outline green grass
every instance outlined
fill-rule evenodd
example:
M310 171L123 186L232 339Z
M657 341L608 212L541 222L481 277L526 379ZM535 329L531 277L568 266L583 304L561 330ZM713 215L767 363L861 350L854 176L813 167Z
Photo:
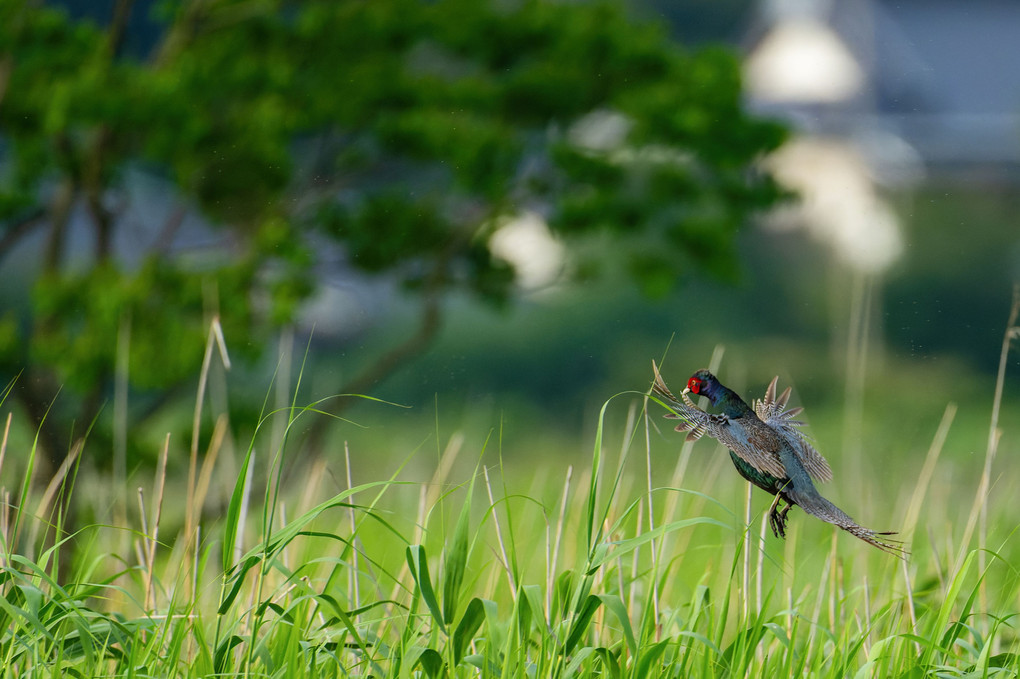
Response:
M498 422L486 439L444 430L439 421L390 473L352 485L364 450L345 455L343 469L294 460L287 433L315 414L315 407L286 406L267 413L247 450L234 458L221 452L222 430L197 454L190 482L170 463L165 445L155 476L138 494L139 508L120 524L94 523L64 536L61 494L99 498L104 480L69 468L47 489L33 482L34 446L17 489L4 491L0 591L0 657L4 676L556 677L733 676L1016 676L1020 646L1016 630L1020 601L1015 505L1009 492L995 494L980 537L975 487L959 488L939 473L941 448L952 419L943 421L918 477L879 480L885 498L900 498L879 506L840 498L863 523L906 527L912 558L905 564L794 510L785 543L767 534L761 516L769 500L757 492L749 502L724 452L703 441L693 450L670 431L658 432L659 407L627 393L607 401L600 415L589 460L575 468L553 458L519 469L505 456ZM1001 489L1016 489L1017 471L1004 467L992 481ZM96 516L115 516L114 505L94 500Z
M326 415L277 388L246 448L233 448L226 413L218 413L205 450L199 448L203 403L215 341L225 351L214 331L200 380L188 466L177 465L169 435L162 441L154 478L111 483L110 475L81 464L89 442L75 441L65 464L43 485L36 476L36 443L10 454L22 464L18 478L7 460L11 415L0 442L0 474L5 474L0 494L0 671L5 677L631 677L965 677L1016 676L1020 666L1020 543L1014 497L1020 488L1020 470L1000 462L998 420L1006 362L1020 307L1020 294L1006 334L980 479L957 474L961 450L944 453L957 410L949 403L921 463L881 461L878 475L861 459L822 492L877 530L899 527L912 556L904 562L794 510L785 542L768 534L763 514L770 500L740 481L723 450L706 441L694 446L660 425L661 408L639 393L618 394L601 407L586 460L531 432L526 459L515 455L502 422L480 435L461 427L448 433L440 417L408 447L406 431L383 430L359 438L356 424L339 420L344 455L311 456L291 439L309 418ZM94 519L68 533L68 497ZM126 487L138 487L136 510L126 500Z

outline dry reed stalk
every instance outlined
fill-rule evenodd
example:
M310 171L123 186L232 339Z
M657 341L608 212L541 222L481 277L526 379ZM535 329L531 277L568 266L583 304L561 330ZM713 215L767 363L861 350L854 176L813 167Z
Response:
M916 526L925 497L929 489L936 466L949 431L957 410L956 404L951 402L947 405L935 435L929 448L908 506L907 516L904 522L903 535L911 535Z
M77 460L82 451L84 442L80 440L73 445L71 450L49 482L37 506L35 516L41 518L45 516L57 493L70 470ZM30 543L34 544L38 536L39 522L34 522L30 535Z
M901 570L905 585L906 596L907 598L906 603L908 608L908 612L911 624L911 633L916 633L917 629L917 620L914 601L912 591L912 587L906 558L901 560ZM915 646L918 654L920 655L922 651L920 643L915 641Z
M930 562L934 568L939 587L944 592L948 586L947 580L948 576L948 572L943 569L942 558L937 539L932 526L929 525L926 532L931 556ZM952 527L947 520L944 531L946 548L944 552L947 555L951 554L953 550L951 532ZM951 564L947 564L947 568L951 568ZM948 562L948 555L946 559Z
M836 584L835 591L836 600L839 604L837 611L838 620L835 629L841 629L848 624L846 610L842 603L846 601L845 571L843 559L837 557L836 566L836 576L834 580ZM837 539L837 533L833 530L833 542L835 543Z
M838 540L836 531L832 531L831 544L831 548L829 556L829 561L831 565L832 575L829 584L828 612L830 629L838 629L836 617L837 582L840 576L840 571L838 557Z
M859 272L854 272L851 290L850 316L847 336L843 447L843 457L854 465L852 477L854 483L861 487L864 476L861 461L861 443L860 434L863 423L863 399L867 368L870 333L871 308L873 293L873 282L870 276Z
M620 514L617 504L624 498L630 497L629 486L632 481L630 475L624 475L625 465L629 455L629 444L632 440L636 429L637 413L637 402L630 402L625 423L618 460L613 482L613 486L605 516L611 525ZM606 539L612 539L607 528L602 532Z
M200 558L201 530L201 525L197 525L195 532L191 567L192 569L190 601L197 603L199 594L198 583L198 575ZM191 639L195 653L197 653L197 640L193 636Z
M167 461L170 437L169 432L165 438L163 448L159 459L155 484L154 511L152 526L152 534L148 541L147 566L145 585L145 611L152 611L154 607L154 596L153 591L155 554L158 541L159 526L161 518L165 486Z
M793 587L797 562L796 557L796 551L798 544L797 536L799 523L791 526L792 532L788 533L787 538L784 542L783 549L783 563L789 566L784 569L783 577L784 579L784 586L791 592Z
M458 431L452 434L445 449L441 452L439 463L429 483L429 492L427 501L428 507L433 507L437 503L450 472L463 447L465 437L463 433Z
M647 486L648 500L648 522L649 530L655 530L655 518L653 498L650 433L651 426L648 410L648 396L645 395L643 412L646 452ZM650 542L649 548L651 557L653 618L656 622L656 628L658 631L659 611L659 581L658 575L661 550L657 549L657 541L654 540ZM634 553L634 582L636 582L637 568L637 551ZM656 641L660 640L656 635Z
M752 521L752 502L753 484L745 482L744 523L743 534L744 538L742 580L743 585L742 608L744 625L749 620L750 604L752 594L751 583L751 547L750 528Z
M113 435L113 485L114 501L113 524L117 526L128 526L127 517L127 440L129 395L131 322L126 315L121 317L118 329L114 374ZM124 531L121 546L125 546L130 533Z
M353 602L354 609L360 607L360 591L358 574L360 570L359 563L359 550L352 545L352 562L351 575L349 581L350 585L348 594L349 600ZM348 490L353 488L349 447L349 445L345 439L344 446L346 481ZM348 514L352 543L356 538L357 523L354 507L348 507ZM311 497L306 489L306 498ZM321 474L314 475L321 478Z
M606 578L606 568L599 568L592 574L591 579L592 583L591 587L591 591L604 591L604 586ZM599 606L592 618L591 629L594 630L603 629L605 625L605 606ZM608 520L603 522L602 531L602 535L608 535L610 527ZM576 608L575 612L570 615L576 618ZM577 604L581 604L581 600L578 600Z
M294 341L294 332L291 326L280 334L277 368L277 374L274 378L274 407L277 413L272 422L270 438L270 450L278 451L282 449L291 413L290 408L292 401L291 387L292 373L292 361Z
M556 572L566 516L566 509L570 493L570 489L573 467L568 464L559 507L551 558L548 563L546 590L546 610L551 610L552 603L551 599L555 584Z
M487 468L483 464L482 468L484 480L490 505L492 508L492 515L496 534L499 545L502 563L507 575L509 590L512 593L517 591L517 586L515 582L504 540L502 534L501 526L492 490Z
M231 365L218 315L213 317L211 323L197 389L195 409L193 413L192 430L187 486L184 535L189 536L193 534L196 521L195 511L196 477L198 470L198 452L201 424L201 418L214 348L218 348L221 360L225 368L229 370ZM190 539L185 542L190 544Z
M822 572L813 613L809 619L815 623L809 626L808 640L805 652L805 657L812 657L817 637L817 631L821 626L817 623L821 618L822 609L826 598L825 596L828 586L831 568L825 567ZM826 559L826 565L832 562L828 559ZM809 588L805 588L804 593L806 594Z
M211 484L211 477L226 435L228 426L228 417L222 413L217 419L209 445L204 458L192 501L195 520L195 524L191 532L182 531L169 559L166 570L169 573L178 573L190 583L191 588L190 592L191 596L197 596L197 571L192 571L189 578L187 569L181 568L181 564L188 564L188 567L198 567L198 553L191 554L190 550L199 548L201 543L199 538L201 513Z
M990 487L991 468L1002 432L998 427L998 423L1005 377L1006 367L1012 339L1020 339L1020 328L1017 324L1017 320L1020 315L1020 282L1014 286L1012 303L1000 353L1000 360L997 375L993 408L990 421L985 463L981 480L990 479L985 485ZM981 501L978 538L979 543L978 564L979 571L984 574L986 568L987 550L987 533L988 493L986 492ZM980 611L985 617L988 613L987 588L986 580L982 577L979 587Z
M795 613L794 605L794 601L791 588L787 586L786 591L787 614L786 619L787 623L786 628L787 638L793 641L797 617ZM788 676L792 679L793 676L794 664L787 660L790 671ZM792 642L786 651L788 656L792 656L794 652Z
M222 413L217 419L209 446L206 453L198 479L193 499L193 508L196 519L195 531L198 529L197 518L201 516L201 511L206 499L211 482L211 477L228 429L228 417Z
M4 550L0 554L0 566L5 568L9 565L9 561L8 557L12 550L12 545L10 541L10 513L11 501L9 492L4 487L2 490L2 508L0 508L0 537L3 541Z
M2 510L0 510L0 538L3 542L5 548L4 552L11 551L13 546L9 540L10 534L9 527L10 509L9 494L6 488L0 487L0 495L2 495ZM0 478L2 478L2 469L6 454L8 440L12 418L12 414L8 413L2 440L0 443ZM7 557L6 553L0 553L0 567L7 567Z
M1013 291L1013 298L1002 342L985 459L979 484L956 560L956 569L962 564L975 529L978 528L978 571L984 575L986 565L987 515L988 496L991 484L991 471L1001 434L998 424L1008 356L1012 340L1020 337L1020 326L1017 326L1017 320L1020 315L1020 284L1016 284ZM987 613L987 595L985 582L983 578L980 584L980 610L984 618Z
M763 574L766 549L766 543L768 519L769 514L767 513L762 516L758 538L758 552L756 577L756 584L755 588L756 592L756 611L760 613L762 609Z
M618 577L618 590L622 597L624 592L627 591L626 604L628 615L633 619L637 618L634 605L636 590L638 582L639 566L640 565L639 556L641 550L637 549L632 551L631 562L631 578L629 587L625 585L623 577L623 569L621 563L621 568L617 569ZM637 508L638 513L636 523L635 535L639 535L643 532L644 516L644 505L638 503ZM653 549L652 554L653 560L655 553Z
M8 413L6 420L2 441L0 441L0 472L2 472L3 464L5 459L12 418L12 413Z
M865 637L862 648L864 656L868 657L870 653L871 643L871 634L873 624L871 610L871 593L869 580L866 573L863 578L864 602L864 633Z

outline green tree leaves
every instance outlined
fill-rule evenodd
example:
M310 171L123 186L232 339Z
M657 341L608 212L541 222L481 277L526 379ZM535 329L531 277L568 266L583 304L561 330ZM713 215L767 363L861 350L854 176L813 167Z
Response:
M27 2L6 3L0 13L0 69L9 75L0 97L0 135L8 151L0 179L0 259L33 230L43 234L38 267L48 275L39 283L32 320L22 325L35 369L87 390L102 389L112 370L112 329L129 319L136 333L131 349L156 354L190 341L196 317L218 310L225 325L250 338L291 319L316 286L319 264L338 261L343 269L397 279L423 301L422 326L413 340L366 373L378 377L413 350L423 349L438 327L444 295L465 290L488 304L502 304L514 294L514 267L488 251L488 236L524 210L542 215L553 234L568 246L569 270L582 276L597 269L584 259L593 253L618 260L647 294L662 294L693 273L733 275L732 236L749 214L777 200L772 180L748 169L783 139L780 127L749 117L741 107L738 63L727 50L688 53L672 42L661 26L632 21L618 3L501 2L397 0L231 4L188 1L164 6L165 29L146 59L118 55L122 25L96 26ZM199 214L223 240L195 266L179 255L178 222L140 204L126 177L138 170L165 178L179 214ZM198 353L173 359L163 380L131 370L132 378L164 387L185 378ZM603 245L582 256L575 247L594 239ZM10 367L26 360L25 353L0 357Z

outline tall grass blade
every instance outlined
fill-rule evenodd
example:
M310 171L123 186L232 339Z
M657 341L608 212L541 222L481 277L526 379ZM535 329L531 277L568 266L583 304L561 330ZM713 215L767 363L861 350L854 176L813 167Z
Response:
M586 523L585 527L588 553L592 553L595 544L601 537L601 522L596 530L596 509L602 453L602 441L605 416L610 401L608 399L603 405L599 414L593 451L590 482L585 514L586 518Z
M617 655L605 647L599 647L595 649L595 654L601 662L606 676L610 679L619 679L623 676Z
M426 675L430 679L437 679L442 676L442 672L444 663L442 656L438 652L433 649L425 649L419 657L417 662L420 664Z
M448 545L444 561L443 592L443 616L445 624L452 624L456 617L459 597L469 553L469 534L474 482L474 475L468 486L467 493L456 526L452 543Z
M567 665L560 676L564 679L571 679L577 675L582 665L587 662L592 655L596 653L596 648L588 646L580 649Z
M631 657L636 657L638 652L638 646L634 631L625 604L618 594L601 594L597 595L604 605L617 619L623 632L626 645L630 653Z
M458 666L463 658L467 649L485 618L485 608L481 599L476 597L469 602L460 621L457 625L452 636L453 652L453 667Z
M589 595L574 618L570 630L563 647L563 655L568 656L572 654L575 648L587 631L592 619L602 604L602 599L594 595Z
M438 628L446 635L447 631L441 608L435 594L429 573L424 547L420 545L411 545L406 548L406 559L421 596Z
M350 614L342 608L338 602L332 597L326 594L322 594L315 597L317 601L324 602L332 613L341 623L350 635L357 647L364 653L366 657L370 657L371 647L363 638L359 632Z
M255 448L250 447L245 457L227 509L227 517L224 528L225 532L224 539L223 559L224 571L229 571L232 564L236 561L243 550L243 538L250 499L254 472L253 463L256 457Z
M638 660L635 666L635 670L632 676L636 678L650 677L660 675L655 666L659 663L669 646L674 641L671 639L667 639L655 643L642 649Z
M968 573L977 555L977 551L971 551L955 574L943 600L932 628L932 639L936 639L942 630L946 630L955 605ZM927 649L922 657L922 667L928 667L932 664L935 651L940 650L946 653L946 649L940 647L935 642L927 643L929 639L921 639L927 644Z
M588 565L587 575L594 574L598 569L611 560L619 559L642 546L666 534L685 528L701 524L714 525L730 530L730 525L708 517L693 517L693 518L674 521L630 538L618 541L602 543L596 546L594 553Z
M540 587L536 585L525 585L520 588L518 598L522 612L526 610L528 614L520 613L521 637L526 639L533 623L537 625L543 634L549 633L549 622L542 604L543 600Z
M23 511L32 485L36 458L38 451L40 433L56 400L56 395L53 400L48 404L41 420L30 448L22 483L21 492L17 502L13 524L9 528L10 540L8 548L12 552L17 549L18 540L22 524ZM30 554L33 547L30 542L27 550Z

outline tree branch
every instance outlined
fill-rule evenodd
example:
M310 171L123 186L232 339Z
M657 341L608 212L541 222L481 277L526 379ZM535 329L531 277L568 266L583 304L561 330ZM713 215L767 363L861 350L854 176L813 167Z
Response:
M177 16L170 28L164 33L164 38L154 52L154 62L157 67L167 65L188 45L195 35L206 11L205 2L201 0L192 0L185 4L183 8L178 10Z
M388 351L354 379L344 386L344 394L360 394L368 391L377 383L389 375L402 363L426 350L436 335L441 325L441 313L438 295L432 295L424 304L420 324L417 332L402 343Z
M111 133L109 127L103 125L97 130L95 139L84 167L82 180L86 201L93 220L96 233L95 254L98 261L105 261L111 255L113 232L113 214L103 204L103 173L107 147L111 141Z
M42 455L49 466L48 472L56 472L67 453L62 451L63 443L54 431L55 427L51 417L45 425L53 405L53 401L59 389L49 375L43 373L26 371L19 379L13 392L29 417L38 436Z
M179 204L173 209L164 222L151 248L152 251L164 255L170 252L177 233L182 225L187 213L185 206Z
M55 271L59 268L63 255L67 225L74 202L76 191L76 185L74 180L68 177L58 188L50 207L50 232L47 240L44 257L43 268L49 272Z
M38 207L29 214L8 226L0 239L0 262L16 246L19 241L30 233L36 228L45 222L46 211L42 208Z
M111 57L115 56L122 46L124 37L134 3L134 0L118 0L115 5L112 20L107 35L108 39L107 46L108 52Z
M1 58L0 59L0 104L1 106L5 97L8 87L10 81L10 77L13 70L13 57L8 54Z
M401 364L425 351L435 338L441 325L441 314L440 293L438 288L428 293L423 303L422 313L418 330L413 335L384 354L352 380L343 386L341 396L334 400L330 412L336 416L356 401L353 395L366 393L372 390L376 384L392 374ZM307 447L312 450L319 450L329 426L334 422L329 418L322 417L314 420L308 432Z

